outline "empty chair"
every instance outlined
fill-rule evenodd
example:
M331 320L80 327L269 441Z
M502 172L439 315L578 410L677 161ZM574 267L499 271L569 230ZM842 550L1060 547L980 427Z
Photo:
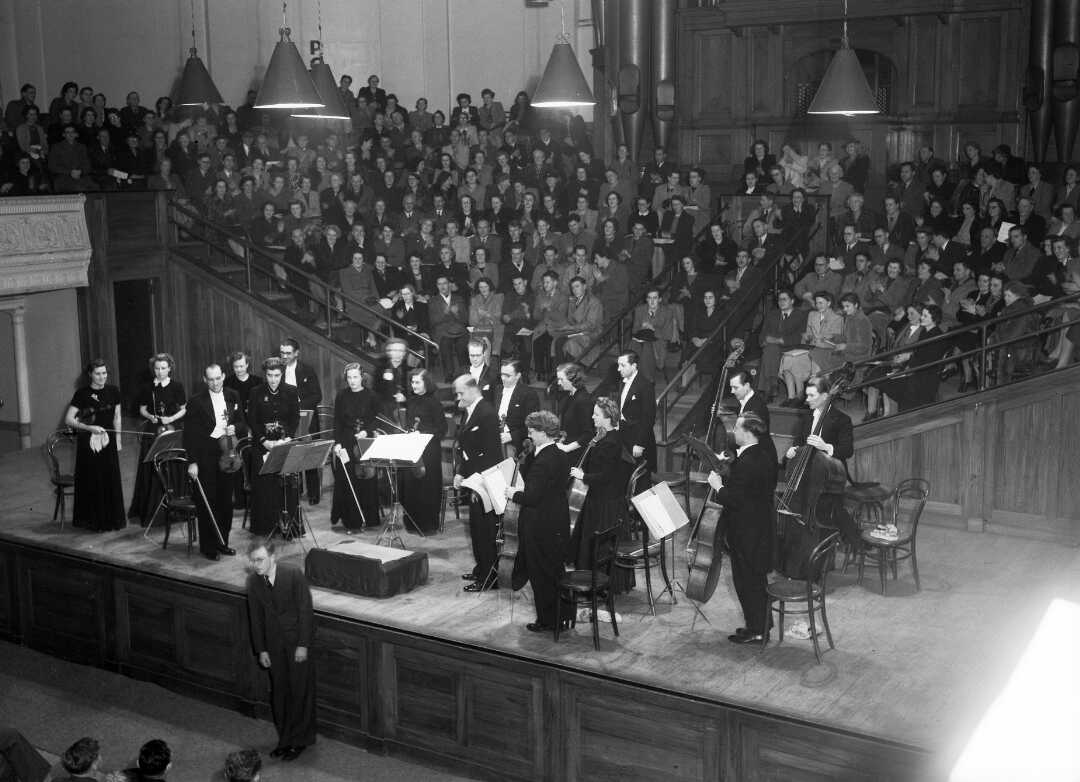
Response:
M171 449L161 452L154 457L154 467L163 485L163 495L148 524L145 535L148 535L154 521L160 514L164 514L165 530L163 548L167 548L172 524L178 519L186 523L189 556L197 536L197 514L196 505L187 471L189 462L183 450Z
M661 574L665 584L665 590L671 592L671 586L667 572L666 559L666 544L664 540L651 541L648 528L633 504L632 499L643 479L649 475L648 465L642 460L636 466L628 481L626 489L630 528L634 536L633 540L624 543L620 546L616 563L617 567L632 570L643 569L646 583L646 594L651 613L655 615L655 600L651 585L651 568L659 562L661 569Z
M48 467L55 497L53 521L59 520L62 529L64 524L66 508L66 498L69 494L74 495L74 476L76 445L76 438L73 432L67 429L59 429L50 434L43 445L43 451Z
M868 558L871 564L877 564L883 596L886 588L886 567L891 568L893 579L897 580L897 566L899 561L910 560L916 591L921 590L916 551L916 539L918 526L930 489L930 483L924 479L910 478L901 482L894 491L891 506L891 523L896 526L898 534L896 540L886 540L871 534L875 530L869 529L861 531L861 545L858 562L858 582L862 582L865 562Z
M599 651L599 619L597 615L598 605L604 605L609 613L615 637L619 636L614 601L613 571L618 553L618 530L616 526L593 533L592 542L592 570L570 570L561 576L558 583L559 599L556 603L556 615L554 638L558 642L562 620L561 612L564 599L572 603L574 608L570 617L571 627L575 624L577 605L587 605L591 608L594 648Z
M816 613L820 612L822 625L830 648L835 648L827 618L826 608L827 574L840 538L839 532L833 532L818 544L809 555L806 570L808 580L781 579L767 585L766 589L769 601L765 623L768 628L773 611L778 614L778 643L783 643L784 623L787 614L807 615L812 643L817 661L821 663L821 654L818 639ZM789 603L805 604L805 608L788 608ZM762 642L763 649L768 642L767 632Z

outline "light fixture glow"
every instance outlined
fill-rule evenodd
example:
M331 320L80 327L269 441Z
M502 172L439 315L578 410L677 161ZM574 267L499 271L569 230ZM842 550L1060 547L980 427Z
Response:
M841 47L835 54L807 111L808 114L853 116L878 114L880 111L855 52L851 49L848 37L847 20L847 0L844 0L844 15Z
M324 108L306 109L292 112L291 116L301 118L328 119L337 120L349 120L350 116L342 100L330 67L324 62L313 63L310 73L311 78L320 97L324 104Z
M179 86L176 103L181 106L198 106L206 104L222 104L223 100L205 65L198 55L196 44L194 1L191 5L192 27L191 31L192 43Z
M291 30L285 25L286 4L283 2L283 23L279 30L280 40L275 46L255 102L255 109L295 109L320 108L325 105L319 95L295 44L290 40Z
M593 106L596 102L578 61L566 35L565 16L565 7L560 3L561 27L562 31L553 48L543 74L532 96L531 105L538 108L573 108Z

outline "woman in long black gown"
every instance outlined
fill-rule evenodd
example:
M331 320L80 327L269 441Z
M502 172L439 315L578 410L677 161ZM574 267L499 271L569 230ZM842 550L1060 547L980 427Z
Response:
M409 388L409 368L406 362L407 349L405 340L398 338L390 338L384 345L384 354L377 362L374 369L374 381L373 388L377 401L378 413L399 427L407 428L403 419ZM384 425L378 428L388 428Z
M142 526L147 526L160 502L162 494L162 488L152 463L143 460L157 436L162 432L182 428L181 422L186 413L186 397L184 388L180 382L172 378L175 366L174 358L169 353L158 353L150 358L149 362L154 380L142 387L137 401L139 414L142 419L144 436L140 437L140 444L136 477L128 517L139 519Z
M344 370L346 385L336 396L334 409L335 457L333 461L334 487L331 511L331 525L343 523L348 534L362 532L365 527L376 527L380 524L377 481L374 477L367 479L356 476L354 469L356 438L374 436L377 408L375 394L363 386L362 367L357 363L349 363ZM348 462L342 464L342 454L348 455Z
M560 364L556 371L556 381L560 390L566 393L559 406L560 424L563 434L558 447L565 453L574 453L587 446L595 434L595 430L592 418L593 408L592 398L585 385L585 374L581 365L573 362ZM571 463L575 463L581 454L570 457Z
M400 497L409 522L426 535L438 531L442 486L442 449L441 442L447 431L446 418L441 404L435 395L436 385L430 373L422 368L413 371L410 376L412 395L407 399L406 412L408 427L432 436L423 453L424 476L418 479L413 470L404 470L399 473Z
M77 390L70 401L65 417L65 424L77 432L77 445L74 481L74 502L73 525L93 531L121 529L126 525L118 454L121 449L120 432L121 428L120 393L116 386L107 385L108 371L104 359L93 359L85 370L90 384Z
M570 554L578 570L589 570L593 567L591 545L594 532L617 527L621 539L630 539L629 517L626 493L628 482L634 468L633 461L621 440L618 428L620 414L617 401L609 397L600 397L594 401L593 418L596 434L581 463L570 470L570 477L584 481L588 490L578 521L571 535ZM615 573L615 588L617 592L628 591L633 585L633 569L616 568Z
M299 425L300 415L300 403L296 387L283 382L284 364L279 358L272 357L263 362L264 382L252 391L248 404L248 419L250 434L254 442L252 460L251 531L254 535L269 536L277 527L284 507L295 515L298 501L297 487L290 484L284 493L288 502L284 506L281 474L259 475L260 471L270 450L290 441Z

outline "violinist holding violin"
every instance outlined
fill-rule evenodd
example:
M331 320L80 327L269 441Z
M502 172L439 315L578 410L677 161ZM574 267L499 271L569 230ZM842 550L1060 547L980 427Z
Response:
M751 412L737 417L733 432L737 450L729 475L725 478L715 471L709 473L708 481L715 494L715 501L724 507L728 526L727 539L731 557L732 580L743 611L745 625L728 637L729 641L737 644L760 643L767 638L769 630L766 615L768 603L766 588L771 556L778 466L772 451L761 443L769 435L763 421Z
M247 432L238 394L232 389L224 387L224 373L220 365L211 362L204 370L205 388L188 399L183 436L183 444L189 460L188 474L202 484L202 493L196 488L192 496L196 497L200 551L207 559L216 560L222 555L234 555L235 551L228 544L232 523L234 478L232 473L222 470L223 440L242 436ZM217 529L212 526L216 521Z
M148 525L161 499L161 488L152 463L143 460L157 436L163 432L181 428L185 413L186 397L183 385L171 377L176 365L170 353L157 353L148 360L154 380L142 388L137 400L139 415L142 420L144 436L138 438L140 442L137 472L128 518L138 518L143 526Z
M335 440L333 465L334 487L330 519L332 526L342 521L347 534L362 532L365 526L376 527L380 524L377 480L373 477L362 477L355 472L357 438L375 437L377 406L375 394L363 386L362 369L360 363L350 363L342 370L346 386L336 395L334 409L334 436ZM346 463L342 463L342 451L348 457ZM346 470L352 471L348 476Z

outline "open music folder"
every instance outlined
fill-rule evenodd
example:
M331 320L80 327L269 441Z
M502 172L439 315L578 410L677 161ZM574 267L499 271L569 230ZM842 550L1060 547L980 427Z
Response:
M505 512L507 501L505 494L506 488L511 485L516 465L513 459L507 458L501 462L479 473L475 473L463 479L462 486L469 489L477 494L483 503L485 512L494 512L501 515ZM518 481L515 485L515 489L523 489L523 482L519 473Z
M688 524L689 520L685 512L674 496L666 482L661 482L634 496L632 502L644 521L653 540L659 540L670 535Z

